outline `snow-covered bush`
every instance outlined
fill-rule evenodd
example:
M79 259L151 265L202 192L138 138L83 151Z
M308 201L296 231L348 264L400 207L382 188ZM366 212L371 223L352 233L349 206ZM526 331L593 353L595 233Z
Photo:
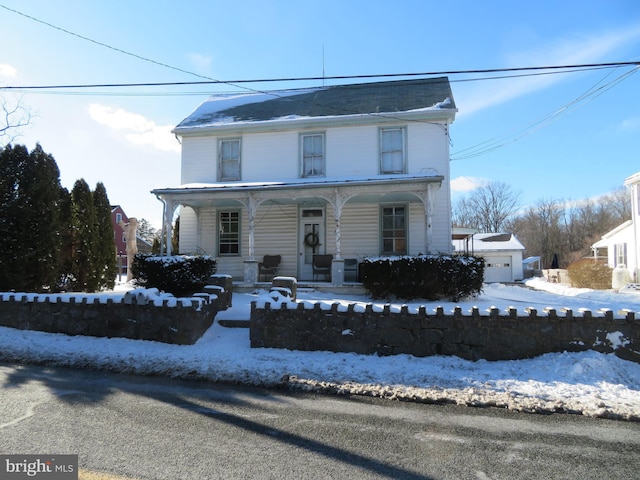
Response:
M374 298L389 298L410 299L421 298L429 300L449 299L455 302L461 298L478 294L482 288L484 269L484 259L480 257L475 257L463 255L422 255L420 256L403 256L366 259L360 264L360 274L363 285Z
M146 288L157 288L158 290L171 293L177 297L184 297L203 291L204 286L209 284L211 275L215 273L217 268L215 259L209 256L158 256L146 254L137 254L132 267L135 284Z

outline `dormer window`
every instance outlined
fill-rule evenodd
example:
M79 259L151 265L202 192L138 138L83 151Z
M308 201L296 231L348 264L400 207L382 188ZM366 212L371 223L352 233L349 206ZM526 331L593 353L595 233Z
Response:
M218 177L219 181L237 181L241 179L240 174L241 143L239 138L234 138L232 139L223 139L219 141L218 164Z
M325 148L325 137L323 133L316 133L301 135L302 177L325 176L325 156L324 152Z
M391 128L380 128L380 173L385 174L406 173L406 154L405 150L406 136L406 129L402 127L395 127Z

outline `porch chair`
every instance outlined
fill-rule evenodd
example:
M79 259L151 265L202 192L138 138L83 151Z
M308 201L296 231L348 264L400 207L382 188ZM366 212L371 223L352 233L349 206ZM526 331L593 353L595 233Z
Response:
M312 261L313 277L314 281L318 280L317 279L318 275L328 276L329 281L331 281L331 271L332 265L333 255L329 254L325 254L321 255L319 254L317 255L313 255Z
M278 271L281 260L281 255L266 255L263 257L263 261L258 263L258 276L259 280L263 275L266 280L266 275L271 275L273 279L276 276Z

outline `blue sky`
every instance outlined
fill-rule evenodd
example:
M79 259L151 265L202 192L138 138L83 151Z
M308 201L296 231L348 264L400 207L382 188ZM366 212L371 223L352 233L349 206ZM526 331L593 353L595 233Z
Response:
M284 78L404 73L635 61L640 60L640 3L635 0L497 1L351 1L347 0L303 1L146 1L0 0L0 24L5 42L0 54L0 85L9 86L199 81L205 77L220 80ZM459 112L451 130L451 174L454 199L491 180L507 183L520 197L523 208L545 198L576 201L612 192L640 168L640 74L624 68L491 80L479 75L449 75ZM2 93L9 102L19 97L34 115L31 124L16 141L31 149L38 142L57 159L63 185L71 189L75 180L83 177L93 188L98 180L105 184L111 203L121 205L127 213L160 226L162 205L149 191L154 188L178 185L180 174L180 147L170 131L211 93L238 91L237 87L225 84L191 87L70 89L63 92L6 91ZM242 84L249 88L261 90L322 85L317 81ZM36 18L52 27L10 11L2 6Z

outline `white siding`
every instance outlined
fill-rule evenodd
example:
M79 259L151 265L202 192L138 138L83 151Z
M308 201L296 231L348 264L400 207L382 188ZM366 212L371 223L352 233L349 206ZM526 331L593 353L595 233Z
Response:
M450 201L449 178L448 172L441 187L434 191L432 207L432 238L431 253L452 253L452 248L451 210Z
M408 145L407 149L409 158L408 173L416 174L423 173L427 169L431 168L435 170L440 174L448 177L449 163L449 145L448 138L445 134L443 125L439 125L419 123L412 123L407 126L407 135Z
M291 276L297 276L297 236L298 214L297 206L293 205L262 204L258 209L256 216L255 235L255 259L260 262L264 255L281 255L282 257L278 275ZM248 226L243 232L243 254L248 257Z
M424 207L422 203L411 203L409 206L410 231L409 232L409 250L407 253L411 255L424 254L426 253L426 220Z
M197 210L184 206L180 208L180 237L179 252L173 253L188 254L203 254L216 256L216 227L217 223L215 210L208 208Z
M216 137L186 137L182 138L182 155L181 184L192 183L212 183L216 181L217 161L217 141Z
M351 127L329 129L326 134L326 172L328 177L360 176L365 175L375 175L379 174L378 145L378 128L375 126Z
M197 249L197 219L196 212L192 209L188 207L181 207L179 213L180 218L179 233L179 252L172 252L175 254L179 253L184 254L195 253Z
M341 219L341 244L342 256L345 258L354 258L361 259L365 257L375 256L379 255L379 204L348 204L344 207ZM335 235L335 230L332 225L328 224L328 231Z
M202 208L200 211L200 231L198 248L198 252L202 254L206 254L214 257L217 256L217 221L216 210L212 208Z
M242 181L252 181L279 180L283 178L296 178L298 174L298 132L284 132L246 135L242 137Z
M324 132L326 136L326 149L325 153L327 177L343 177L379 174L379 126L370 126L338 127L325 129L284 132L257 133L241 135L241 170L242 181L263 181L282 180L298 178L300 174L299 134L306 132ZM449 161L448 148L448 138L445 134L443 126L424 123L398 124L407 128L407 161L408 173L419 174L431 169L448 178ZM217 153L218 136L183 137L182 170L182 183L216 183Z

